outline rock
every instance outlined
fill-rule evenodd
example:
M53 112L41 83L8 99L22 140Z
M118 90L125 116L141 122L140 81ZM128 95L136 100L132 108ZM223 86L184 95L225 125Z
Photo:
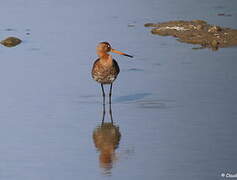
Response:
M217 47L218 46L218 42L215 40L214 39L211 43L212 48L213 47Z
M198 24L207 24L207 22L203 20L192 20L191 22Z
M146 27L156 27L156 24L154 23L147 23L143 25Z
M222 29L218 26L212 26L209 30L208 28L208 32L215 33L220 32Z
M155 28L151 30L152 35L153 34L157 34L161 36L167 36L170 34L168 32L157 28Z
M206 48L211 48L212 50L216 50L219 48L227 47L232 46L237 46L237 29L234 29L222 27L214 25L207 24L207 22L200 20L195 20L191 21L170 21L156 24L150 23L145 25L148 27L153 27L151 31L152 34L156 34L162 36L171 36L176 37L179 42L183 42L197 45L198 44Z
M5 39L0 42L1 44L7 47L13 47L21 43L23 41L18 38L14 37L9 37Z
M196 29L199 31L203 29L203 26L199 24L200 25L197 25Z
M214 39L211 43L211 46L212 50L218 50L219 46L218 48L219 43L215 40Z

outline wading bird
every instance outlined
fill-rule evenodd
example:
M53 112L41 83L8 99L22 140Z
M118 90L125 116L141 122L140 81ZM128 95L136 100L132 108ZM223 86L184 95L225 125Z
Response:
M113 82L115 81L120 71L118 63L112 57L109 53L110 52L116 53L122 55L132 58L134 56L129 55L117 50L113 49L109 43L107 42L102 42L97 45L96 50L97 54L99 58L95 61L92 70L92 76L94 80L101 84L102 91L103 97L103 104L105 104L105 99L104 84L110 84L109 101L110 105L111 103L111 99Z

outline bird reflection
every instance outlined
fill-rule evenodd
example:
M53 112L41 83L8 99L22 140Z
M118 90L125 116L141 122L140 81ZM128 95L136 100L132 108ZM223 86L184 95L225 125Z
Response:
M115 151L118 147L120 141L121 135L120 131L119 130L119 126L114 125L113 121L111 103L110 105L109 112L110 118L110 122L104 122L106 113L105 110L105 105L103 105L103 113L102 120L101 124L94 129L93 134L93 139L95 147L96 147L100 154L99 155L99 159L100 167L104 169L105 174L110 174L113 166L113 164L116 160L116 155Z

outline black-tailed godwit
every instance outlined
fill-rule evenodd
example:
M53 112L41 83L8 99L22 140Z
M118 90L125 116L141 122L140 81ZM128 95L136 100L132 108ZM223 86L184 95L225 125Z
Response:
M122 55L132 58L133 56L127 54L117 50L113 49L109 43L107 42L102 42L97 45L96 50L97 54L99 58L95 61L92 70L92 76L94 80L101 84L102 91L103 95L103 104L105 104L105 99L104 84L110 84L109 101L109 103L111 103L111 99L113 82L115 81L120 71L120 69L118 63L112 57L109 53L110 52L116 53Z

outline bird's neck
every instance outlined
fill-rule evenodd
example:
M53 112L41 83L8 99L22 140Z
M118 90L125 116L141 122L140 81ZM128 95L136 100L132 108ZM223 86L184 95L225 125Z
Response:
M112 56L108 54L105 54L99 57L99 59L101 64L106 65L111 65L112 63Z

